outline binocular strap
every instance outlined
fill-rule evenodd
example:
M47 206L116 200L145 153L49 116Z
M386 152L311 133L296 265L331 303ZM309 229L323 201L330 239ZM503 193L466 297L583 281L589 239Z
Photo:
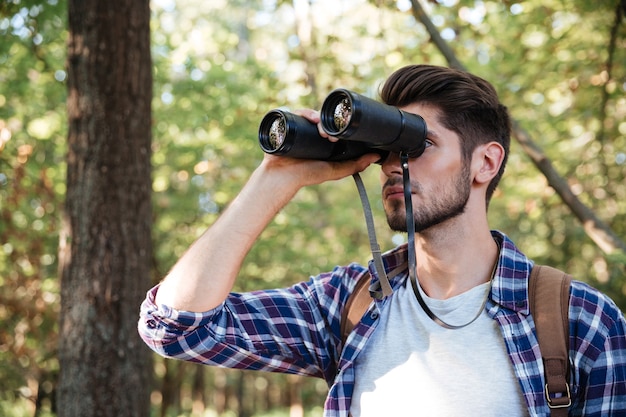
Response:
M408 155L403 152L400 155L403 174L404 188L404 193L408 239L408 263L409 275L413 291L420 305L429 318L437 324L447 329L459 329L467 326L478 319L485 307L489 296L489 292L487 292L481 307L475 316L466 323L459 325L453 325L446 322L439 318L428 306L424 300L419 290L416 269L415 232L415 223L413 211L408 163ZM491 276L491 280L493 280L498 263L496 261Z
M382 295L378 293L372 293L373 297L380 298L390 295L393 291L390 285L389 280L385 271L380 248L378 244L375 229L371 208L365 187L359 173L355 173L353 176L358 190L362 205L366 222L371 250L374 262L374 267L379 278L382 290Z

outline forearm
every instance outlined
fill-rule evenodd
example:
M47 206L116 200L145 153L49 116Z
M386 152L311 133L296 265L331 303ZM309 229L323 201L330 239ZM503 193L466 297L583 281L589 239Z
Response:
M197 312L206 311L220 304L231 290L242 262L253 244L263 230L276 214L293 196L298 190L287 182L282 184L275 178L263 175L263 169L257 169L241 192L220 217L186 252L177 262L162 282L156 297L157 304L165 304L177 309Z
M370 155L353 162L329 163L318 161L298 161L277 157L266 157L261 165L253 174L238 196L220 217L188 250L178 261L163 281L156 297L156 304L165 304L175 309L198 312L207 311L221 304L232 288L243 261L255 241L272 219L293 197L298 190L304 186L342 178L364 169L378 157Z

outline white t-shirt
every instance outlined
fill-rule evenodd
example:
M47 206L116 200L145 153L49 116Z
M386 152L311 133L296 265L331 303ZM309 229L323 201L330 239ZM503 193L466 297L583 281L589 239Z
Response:
M502 336L498 324L483 311L479 318L468 326L458 329L446 329L433 322L421 308L407 279L407 285L396 290L381 317L377 328L370 340L355 362L355 387L350 412L353 417L410 416L459 416L502 417L528 416L528 411ZM455 297L445 300L435 300L422 294L428 306L440 318L451 325L460 325L468 322L477 314L490 287L488 282Z

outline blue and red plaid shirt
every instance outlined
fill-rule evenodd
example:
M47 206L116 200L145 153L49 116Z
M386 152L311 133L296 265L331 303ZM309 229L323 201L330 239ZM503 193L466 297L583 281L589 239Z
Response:
M158 286L150 290L141 308L139 333L148 346L161 355L172 358L231 368L289 373L324 378L330 386L324 409L324 416L348 416L354 385L354 361L375 330L381 313L386 307L388 299L376 300L370 307L343 346L340 335L340 324L342 309L360 277L369 269L355 263L319 275L289 288L230 294L221 306L204 313L178 311L163 305L157 306L154 302ZM582 282L572 281L569 314L572 406L569 411L569 416L626 416L626 322L623 314L609 298ZM501 243L499 261L487 307L487 314L498 322L531 416L549 416L549 410L544 394L543 368L533 320L529 313L527 281L533 264L502 232L492 232ZM385 268L388 272L407 261L407 247L403 244L384 255ZM394 289L405 283L409 274L405 271L390 280ZM369 268L373 281L378 279L371 263Z

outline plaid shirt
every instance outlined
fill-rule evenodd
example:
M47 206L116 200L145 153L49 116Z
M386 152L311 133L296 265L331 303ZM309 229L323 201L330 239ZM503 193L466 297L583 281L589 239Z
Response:
M205 313L192 313L155 305L154 301L158 286L150 290L141 308L139 332L147 345L163 356L211 365L235 368L289 373L324 378L330 387L325 404L324 416L348 416L354 385L354 360L376 328L381 311L385 309L388 299L373 302L342 348L340 336L341 312L357 281L367 270L363 265L351 264L319 275L289 288L230 294L221 306ZM626 322L622 313L609 298L580 281L572 281L569 310L572 405L568 414L572 416L626 416ZM549 416L549 411L544 394L543 367L535 333L535 325L529 313L527 281L533 264L503 233L493 232L494 237L501 241L501 253L487 308L488 315L498 322L531 416ZM406 244L384 254L385 269L389 271L406 262ZM394 289L406 282L409 273L403 272L390 281ZM370 262L373 281L378 279Z

